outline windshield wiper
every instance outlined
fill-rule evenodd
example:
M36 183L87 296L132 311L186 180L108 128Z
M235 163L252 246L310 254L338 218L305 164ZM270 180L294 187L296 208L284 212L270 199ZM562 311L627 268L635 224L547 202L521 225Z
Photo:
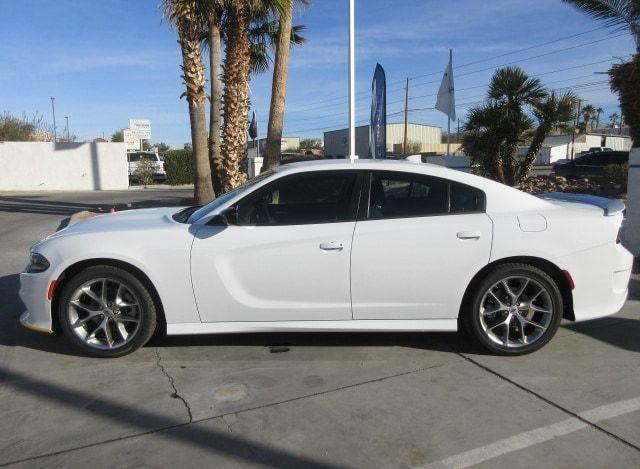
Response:
M172 217L174 220L180 223L186 223L190 216L202 206L197 205L195 206L191 206L181 210L175 213Z

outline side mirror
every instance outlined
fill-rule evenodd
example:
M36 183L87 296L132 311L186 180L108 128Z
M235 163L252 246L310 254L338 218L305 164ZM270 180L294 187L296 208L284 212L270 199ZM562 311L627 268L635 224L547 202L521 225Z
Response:
M213 217L207 224L215 226L230 226L237 225L238 220L237 213L237 207L231 206L221 212Z

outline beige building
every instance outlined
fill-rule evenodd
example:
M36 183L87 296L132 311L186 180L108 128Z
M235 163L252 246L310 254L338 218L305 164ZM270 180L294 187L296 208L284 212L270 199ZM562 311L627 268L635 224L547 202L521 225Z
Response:
M256 151L258 146L260 151L259 157L263 157L265 149L266 143L266 138L261 138L263 139L249 140L247 146L248 157L253 158L257 157ZM282 137L281 144L281 152L298 152L300 145L300 137Z
M446 144L442 144L442 131L441 127L410 123L407 127L407 137L410 153L446 153ZM325 156L329 158L342 158L348 156L349 152L348 143L348 129L341 129L324 133L324 148ZM399 123L387 124L387 152L392 153L401 153L404 139L404 123ZM363 158L369 157L369 125L356 127L356 155ZM452 144L451 149L452 153L460 146Z

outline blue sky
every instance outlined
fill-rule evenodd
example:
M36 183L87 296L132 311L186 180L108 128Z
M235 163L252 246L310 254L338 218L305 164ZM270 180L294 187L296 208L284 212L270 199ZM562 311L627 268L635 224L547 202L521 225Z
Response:
M127 126L129 118L150 118L153 126L153 141L163 141L178 147L189 140L187 103L179 99L182 89L179 67L181 60L174 30L170 30L157 7L161 0L0 0L0 111L31 115L38 113L51 122L50 96L55 96L58 131L63 131L65 115L69 117L71 131L81 140L97 137ZM554 88L580 85L575 90L592 105L605 108L605 117L618 110L616 98L602 81L610 63L633 52L632 38L600 28L600 24L558 0L459 0L453 1L357 0L357 121L366 121L369 110L371 76L377 61L387 70L389 121L400 121L402 108L404 79L411 76L410 109L432 108L450 47L453 51L459 116L464 120L468 104L481 100L494 67L513 61ZM293 49L287 100L285 134L321 138L323 131L347 126L347 0L311 0L310 6L297 12L295 22L306 25L307 45ZM252 78L252 102L258 114L261 137L266 131L271 77L269 72ZM411 113L410 121L446 127L446 116L428 109ZM574 35L578 36L543 45L537 45Z

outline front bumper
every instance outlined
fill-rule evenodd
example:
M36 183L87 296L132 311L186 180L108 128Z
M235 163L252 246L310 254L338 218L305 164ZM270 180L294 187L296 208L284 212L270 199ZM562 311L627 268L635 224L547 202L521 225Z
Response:
M27 310L20 316L20 323L27 328L40 332L53 333L51 310L51 302L47 298L48 288L51 281L48 276L43 274L20 273L20 286L19 295Z

